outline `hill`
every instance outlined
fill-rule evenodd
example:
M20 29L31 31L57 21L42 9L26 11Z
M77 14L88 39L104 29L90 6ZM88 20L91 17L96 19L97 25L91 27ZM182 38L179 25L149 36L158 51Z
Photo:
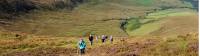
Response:
M192 5L190 2L177 0L169 0L171 1L165 0L147 0L149 1L141 0L90 0L79 0L81 1L75 0L77 1L69 0L62 0L64 1L58 0L54 0L56 1L50 0L46 1L40 0L34 1L36 0L17 1L19 0L2 0L1 3L3 5L10 5L7 7L2 7L0 11L3 11L7 9L13 8L15 8L10 11L12 13L6 12L2 13L3 17L1 14L1 28L8 31L19 32L23 32L29 34L42 35L63 36L81 36L87 34L92 33L100 35L103 34L121 36L126 36L128 35L126 31L120 28L121 22L127 19L129 19L129 17L146 17L147 13L152 13L156 11L160 11L170 9L174 9L179 8L182 10L181 8L188 8L192 10ZM18 8L18 7L22 7L23 8ZM19 1L19 5L17 4ZM32 8L34 9L30 9L30 7ZM84 3L82 4L79 3Z
M0 56L76 56L80 55L79 50L77 45L79 37L83 37L87 45L86 54L82 56L198 56L198 19L198 12L197 8L198 0L0 0ZM87 39L89 34L94 34L95 36L108 35L108 36L112 35L115 41L111 44L107 39L105 44L100 43L101 37L94 41L94 45L92 46L87 43L89 43Z

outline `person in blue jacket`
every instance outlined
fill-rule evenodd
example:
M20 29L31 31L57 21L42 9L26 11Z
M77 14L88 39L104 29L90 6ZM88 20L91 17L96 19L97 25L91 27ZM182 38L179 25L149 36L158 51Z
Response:
M79 42L80 53L83 54L85 53L86 43L83 39L82 37Z

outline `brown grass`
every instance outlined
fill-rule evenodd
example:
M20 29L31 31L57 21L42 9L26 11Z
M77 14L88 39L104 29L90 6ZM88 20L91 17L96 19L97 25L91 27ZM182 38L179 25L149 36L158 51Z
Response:
M172 38L168 37L157 37L151 36L145 37L147 36L141 37L123 38L119 38L115 37L114 39L114 43L112 44L110 44L110 42L105 43L107 44L102 44L99 39L99 42L94 41L94 46L90 46L89 43L86 37L87 44L86 53L84 56L128 56L172 56L197 56L198 54L198 34L196 33L189 33L191 34L181 35ZM76 56L78 55L77 42L79 38L69 37L54 37L42 36L44 37L38 36L34 36L31 38L27 38L21 41L14 39L1 39L0 42L0 54L6 56L45 56L43 55L50 56Z

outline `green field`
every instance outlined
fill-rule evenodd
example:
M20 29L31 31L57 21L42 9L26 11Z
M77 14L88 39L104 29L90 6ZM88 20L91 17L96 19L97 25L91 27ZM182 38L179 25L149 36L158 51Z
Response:
M182 19L180 23L178 20L169 21L172 22L174 21L175 23L176 21L178 22L173 25L178 24L182 24L186 23L186 25L193 25L193 23L196 23L197 26L198 21L189 22L188 24L187 20L199 20L195 17L197 17L196 12L192 10L184 9L169 9L167 10L159 11L157 12L148 14L144 19L142 17L141 19L137 19L137 21L133 21L134 20L136 19L131 19L132 21L129 21L126 28L127 28L126 32L127 30L128 34L132 36L138 35L142 36L140 35L150 35L154 32L161 31L159 30L167 26L171 26L169 25L163 26L163 24L165 24L169 22L168 20L173 20L170 18L177 17L175 18L180 18ZM176 27L182 27L185 25L179 25L175 26L167 29L174 29ZM192 16L193 19L186 18L182 17L187 15L188 16ZM198 27L194 26L188 26L191 27L193 28L191 29L195 28L197 30ZM195 18L195 19L193 18L194 16ZM191 31L194 32L196 31ZM188 29L190 29L189 27Z

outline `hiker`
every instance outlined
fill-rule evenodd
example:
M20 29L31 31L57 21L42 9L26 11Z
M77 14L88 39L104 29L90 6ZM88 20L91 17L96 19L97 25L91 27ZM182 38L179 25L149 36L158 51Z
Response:
M96 42L98 42L98 38L99 38L96 34Z
M102 35L102 40L101 38L102 42L103 43L104 43L106 39L105 35Z
M20 34L16 34L15 37L21 37L21 35Z
M80 53L83 54L85 53L86 44L84 40L83 39L82 37L79 42Z
M108 39L108 37L109 36L105 35L105 39Z
M93 41L94 37L90 34L89 39L91 45L93 45Z
M113 42L113 38L111 34L110 39L111 45Z

